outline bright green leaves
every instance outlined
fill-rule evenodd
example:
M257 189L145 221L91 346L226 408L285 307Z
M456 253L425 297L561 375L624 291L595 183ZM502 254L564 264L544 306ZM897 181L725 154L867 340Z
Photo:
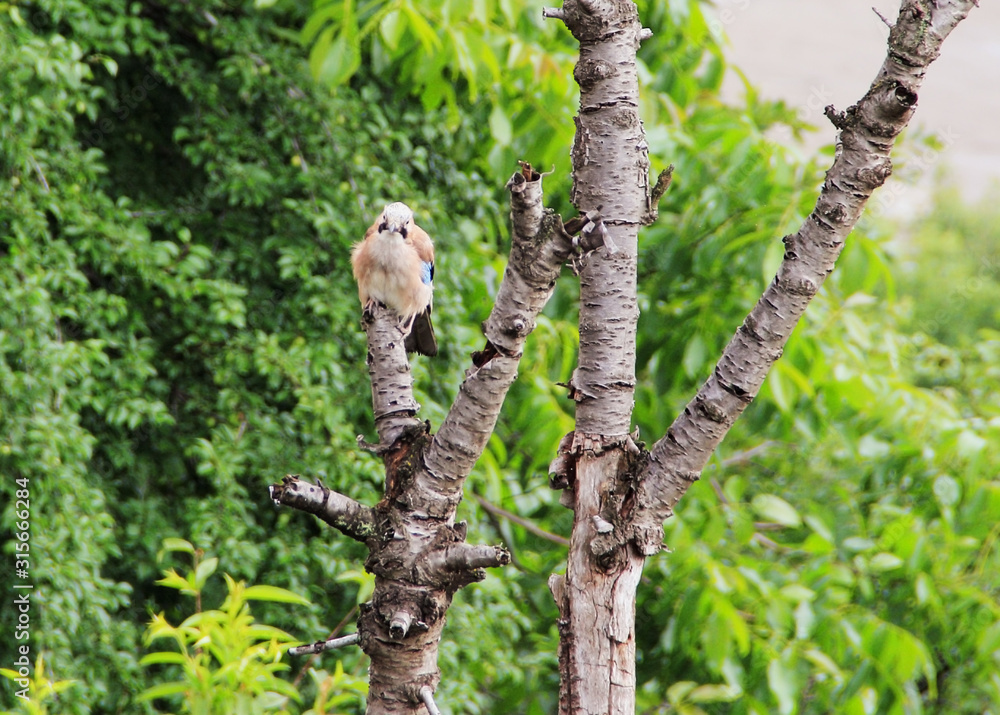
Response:
M513 129L509 118L502 108L496 105L490 113L489 124L492 136L497 143L502 146L509 146L513 137Z
M739 690L727 685L716 685L712 684L700 685L696 682L686 681L674 683L667 691L667 699L675 712L684 715L705 715L707 711L701 708L700 705L714 703L728 703L738 699L741 694Z
M0 668L0 675L11 681L10 685L15 694L12 696L20 707L17 711L4 711L1 715L46 715L59 712L57 703L72 697L73 691L78 685L74 680L50 680L51 672L47 672L45 658L39 654L33 665L27 687L24 687L24 678L22 673L8 668ZM50 709L49 701L53 701L54 708Z
M797 527L801 525L801 517L792 505L778 496L767 494L761 494L754 497L752 503L755 511L764 519L786 527Z
M348 0L342 6L339 27L335 26L325 27L316 37L310 55L310 67L315 77L324 82L333 86L345 83L352 76L356 73L361 64L361 56L359 34L355 20L352 1ZM307 42L312 40L310 29L308 25L303 32L303 40Z
M144 639L148 647L162 640L168 640L176 650L162 650L145 655L139 663L146 666L160 665L177 666L173 673L180 679L161 683L144 690L142 700L166 699L181 696L185 711L195 713L287 713L287 702L300 700L297 689L277 675L290 667L282 661L288 648L295 643L293 637L277 628L257 624L250 614L249 601L264 601L308 606L308 600L285 589L262 585L248 587L226 575L227 596L218 609L198 610L177 626L173 626L162 613L153 616ZM208 577L215 571L218 558L199 559L201 555L189 543L172 538L164 547L170 551L185 551L193 554L195 568L185 576L170 568L157 583L195 598L199 609Z
M777 711L782 715L790 715L796 711L796 705L798 698L800 687L794 665L794 653L788 652L779 657L771 659L768 664L767 671L768 685L778 704Z
M310 46L310 62L315 78L333 85L343 84L357 74L375 74L392 82L397 92L422 105L427 112L445 106L450 127L471 121L477 134L475 141L462 147L461 161L471 166L483 165L496 176L505 178L519 158L529 157L538 166L557 163L566 169L567 147L572 139L571 113L576 102L572 73L575 47L559 24L541 21L541 2L531 0L525 8L509 2L478 2L475 11L434 0L381 0L356 5L351 0L319 0L303 30L302 41ZM555 179L565 186L565 177Z

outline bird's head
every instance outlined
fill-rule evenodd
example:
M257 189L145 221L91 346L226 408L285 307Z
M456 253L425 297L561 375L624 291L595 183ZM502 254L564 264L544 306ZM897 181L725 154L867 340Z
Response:
M378 227L379 232L389 231L394 233L398 233L405 239L409 229L412 225L413 217L413 212L407 205L401 202L396 202L387 205L384 209L380 217Z

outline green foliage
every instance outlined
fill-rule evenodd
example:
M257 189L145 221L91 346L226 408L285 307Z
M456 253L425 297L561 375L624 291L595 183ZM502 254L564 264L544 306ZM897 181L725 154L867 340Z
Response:
M48 701L53 700L58 701L58 696L74 687L76 682L69 680L51 681L46 673L44 658L40 656L34 664L34 668L30 678L23 678L20 672L6 668L0 669L0 675L11 681L15 693L14 698L18 709L11 711L4 711L1 715L47 715L51 712Z
M995 456L1000 445L1000 403L984 387L995 382L996 333L981 331L978 344L960 355L920 334L906 333L899 306L861 291L891 292L883 271L870 266L877 255L854 236L842 260L849 270L835 272L796 332L757 402L734 428L704 480L688 493L666 531L673 554L650 565L654 587L641 595L638 608L647 708L662 699L661 689L679 680L737 690L741 696L721 712L986 712L1000 704L994 635L1000 628L995 576L1000 565L995 524L1000 502ZM963 370L928 381L924 362L928 351L950 353ZM933 254L919 259L927 271L941 259Z
M152 711L135 698L149 683L135 655L146 613L163 611L176 622L182 604L176 593L152 586L160 541L180 533L219 556L219 567L237 579L271 584L307 595L317 605L294 619L275 604L263 604L260 617L306 640L322 637L356 605L358 584L337 577L358 567L362 549L317 527L313 519L272 507L265 487L288 471L319 478L338 490L373 504L381 490L381 465L356 449L355 434L372 429L362 336L347 254L384 202L405 196L439 242L441 298L436 303L443 346L433 374L418 365L418 389L427 414L440 416L461 375L456 359L480 339L461 319L489 309L479 267L496 256L481 240L496 233L501 214L495 194L474 172L460 172L448 155L454 142L468 141L469 129L449 131L441 118L371 84L334 95L313 85L289 27L300 26L302 17L213 2L151 7L105 0L2 5L0 44L0 145L4 199L0 206L0 472L27 480L31 489L34 604L31 646L60 678L79 681L62 708L68 713ZM364 672L361 652L351 651L343 662L348 676ZM3 500L2 529L13 528L13 499ZM0 568L6 583L14 578L9 551ZM5 631L11 625L11 609L0 609ZM2 644L0 660L7 663L11 643ZM473 285L463 303L460 287Z
M550 204L568 215L568 154L573 132L575 42L533 3L428 1L319 2L310 16L292 1L156 3L41 1L0 6L0 474L28 480L32 515L32 637L36 685L59 684L58 713L154 712L139 694L165 682L190 684L188 672L217 678L220 693L278 692L263 706L301 709L238 602L266 584L307 597L312 606L293 609L266 599L255 604L254 617L303 641L322 638L371 592L361 549L301 514L273 510L265 487L286 472L302 473L369 504L381 494L381 465L356 449L354 436L372 429L356 294L345 256L384 201L406 198L438 244L436 307L442 356L413 365L423 415L437 425L456 390L503 271L504 183L520 157L557 172L545 180ZM1000 709L996 458L1000 426L991 238L997 220L988 207L969 213L950 202L920 227L915 244L926 248L903 273L882 248L879 225L855 235L764 388L666 528L672 552L650 561L637 606L639 702L643 712L985 712ZM641 233L636 421L645 437L661 435L692 394L771 277L787 234L809 213L822 172L768 138L776 125L807 129L785 106L749 95L744 106L726 106L717 95L726 64L707 3L639 3L643 23L655 32L639 51L643 114L653 167L677 166L657 224ZM465 500L470 542L506 542L516 565L456 595L441 649L442 703L456 713L553 712L556 695L556 611L544 583L565 561L564 549ZM543 476L560 437L572 428L572 404L557 383L569 380L576 359L575 286L563 280L533 336L494 438L468 485L477 495L565 537L572 521ZM292 662L310 713L356 712L365 663L358 649L347 649L331 673ZM150 612L183 661L141 667L136 653ZM161 544L181 534L167 549L218 554L153 586ZM240 646L215 651L192 647L196 633L229 634ZM232 679L221 663L247 663L262 680ZM189 621L191 595L225 606ZM12 530L15 500L6 499L0 529ZM13 579L9 549L0 567L5 583ZM11 632L11 609L0 609L4 632Z
M203 554L186 541L171 539L165 545L166 550L186 552L192 555L193 567L185 577L173 569L167 569L158 584L196 599L195 612L177 626L172 626L162 613L154 615L143 639L147 646L164 639L172 642L176 649L159 650L144 656L140 662L147 667L165 666L164 675L179 679L157 683L142 694L142 700L170 700L180 695L183 712L208 715L219 713L275 713L287 715L291 704L301 699L294 686L277 675L290 667L281 661L296 639L279 629L254 623L248 601L309 605L307 600L290 591L270 586L248 586L225 575L227 594L219 609L206 611L201 608L201 595L218 562L216 558L202 559ZM332 705L355 703L368 692L363 680L346 676L339 661L334 676L309 670L317 686L316 703L304 715L322 715Z
M302 40L310 46L310 66L316 78L335 86L344 84L368 67L396 90L411 95L427 111L446 110L445 121L452 130L470 122L480 128L469 142L457 145L461 163L488 171L499 178L510 174L519 158L528 157L538 167L558 166L557 183L566 186L577 89L571 75L577 47L561 23L542 19L543 0L478 0L471 4L442 0L373 0L359 4L351 0L314 0L314 10L302 32Z
M979 329L1000 326L1000 215L995 196L987 196L974 206L965 206L953 190L941 189L932 212L916 226L911 241L915 255L905 263L900 289L914 308L907 325L912 330L922 332L934 339L951 346L967 346L977 338ZM958 367L947 354L931 350L924 358L923 371L930 380L936 375L952 375Z
M157 584L195 598L198 605L194 613L177 626L172 626L162 613L154 615L144 637L147 646L166 638L177 648L152 652L141 659L140 664L146 666L177 666L181 679L159 683L142 693L142 700L168 699L182 695L183 712L208 715L216 713L288 713L286 706L289 700L298 701L300 696L292 686L276 675L289 667L280 661L294 641L292 636L276 628L255 624L247 602L254 600L308 605L308 601L289 591L267 586L247 586L225 575L228 594L218 610L201 610L201 595L218 562L216 558L201 559L202 554L184 541L170 550L190 552L193 557L193 567L186 577L171 568Z

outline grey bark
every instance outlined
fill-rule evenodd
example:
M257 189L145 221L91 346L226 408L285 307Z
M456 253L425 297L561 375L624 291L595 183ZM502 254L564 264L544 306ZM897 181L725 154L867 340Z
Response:
M579 363L570 383L570 393L576 403L576 430L562 457L573 460L572 479L562 501L575 512L565 577L554 576L549 583L560 612L560 714L634 712L635 664L634 602L643 563L642 556L631 548L618 549L609 561L593 551L595 541L610 533L605 515L609 494L623 486L616 478L633 449L629 435L635 382L635 345L638 311L636 290L638 230L652 207L648 185L649 161L640 117L636 55L643 31L633 2L566 0L557 14L581 45L574 76L580 87L580 105L573 148L573 203L581 212L599 208L616 251L595 251L580 274Z
M725 434L757 394L771 365L780 357L786 341L834 265L873 191L884 183L892 171L890 153L896 138L912 118L926 69L939 55L942 42L976 4L976 0L903 0L896 24L890 30L886 58L864 98L842 113L828 106L825 112L839 131L836 154L812 213L796 233L783 238L786 253L774 279L732 339L708 380L653 448L646 468L640 476L636 500L638 507L632 522L633 535L646 551L655 549L660 526L689 486L695 481Z

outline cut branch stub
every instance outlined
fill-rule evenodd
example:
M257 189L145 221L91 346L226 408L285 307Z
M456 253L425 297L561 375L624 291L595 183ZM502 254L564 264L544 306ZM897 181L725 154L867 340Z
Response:
M276 505L292 507L313 514L351 538L364 543L375 535L376 526L375 511L346 496L333 491L322 485L317 486L303 480L297 475L286 475L280 484L269 486L270 496Z

